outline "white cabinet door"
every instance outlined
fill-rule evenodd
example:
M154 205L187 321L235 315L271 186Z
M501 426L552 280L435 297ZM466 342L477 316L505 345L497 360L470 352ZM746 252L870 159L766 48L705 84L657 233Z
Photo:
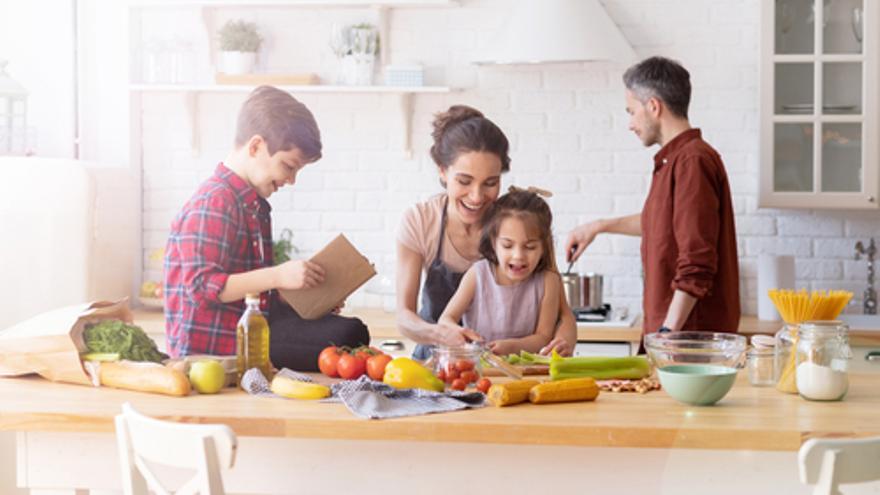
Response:
M762 2L761 77L761 158L760 203L761 207L877 209L880 184L878 160L878 39L877 27L880 16L880 3L870 0L775 0Z

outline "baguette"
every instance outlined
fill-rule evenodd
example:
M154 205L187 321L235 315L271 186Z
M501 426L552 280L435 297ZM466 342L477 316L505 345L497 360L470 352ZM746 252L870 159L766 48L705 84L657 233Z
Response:
M184 396L189 395L191 388L190 382L184 373L179 370L170 368L156 363L123 361L119 362L102 362L99 369L100 385L129 390L162 394L174 396Z

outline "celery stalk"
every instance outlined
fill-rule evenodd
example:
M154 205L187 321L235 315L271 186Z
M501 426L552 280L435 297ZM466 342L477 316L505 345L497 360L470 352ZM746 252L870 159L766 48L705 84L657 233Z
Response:
M549 365L551 361L551 358L547 356L543 356L539 354L531 353L522 349L520 352L520 359L522 364L544 364Z
M550 372L551 380L559 380L571 378L590 377L597 379L639 379L650 375L650 367L646 358L641 356L633 357L577 357L563 358L554 353L550 361Z

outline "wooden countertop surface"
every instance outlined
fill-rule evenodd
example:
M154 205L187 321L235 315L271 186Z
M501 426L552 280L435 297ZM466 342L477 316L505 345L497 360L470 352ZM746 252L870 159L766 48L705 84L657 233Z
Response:
M0 430L33 431L113 432L113 416L119 413L121 404L128 401L145 414L188 423L226 423L241 436L523 444L795 451L806 438L817 436L867 436L880 434L880 377L853 373L846 401L829 403L809 402L796 396L779 393L775 389L749 386L745 373L740 373L737 383L728 395L715 407L690 407L677 403L662 391L640 394L601 393L596 402L537 406L528 404L505 408L487 407L473 410L389 420L366 420L355 417L341 404L253 397L231 388L219 394L181 398L49 382L39 377L0 379Z
M401 339L401 335L397 329L395 314L376 308L347 308L342 312L346 316L358 316L368 325L372 337L380 339L394 338ZM587 341L628 342L640 342L642 334L640 318L632 327L628 328L595 326L578 328L578 340ZM744 335L761 334L773 335L783 326L782 322L759 321L756 316L741 316L739 332ZM162 311L138 309L134 311L134 321L143 327L149 334L164 334L164 317ZM871 346L880 346L880 332L851 330L850 337L852 345Z

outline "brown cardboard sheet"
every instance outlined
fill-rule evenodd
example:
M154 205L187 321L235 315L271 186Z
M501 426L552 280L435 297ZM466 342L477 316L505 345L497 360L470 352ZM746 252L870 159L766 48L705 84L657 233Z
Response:
M344 235L340 234L309 260L323 267L325 274L325 279L323 283L316 287L308 289L290 290L279 290L280 294L300 316L306 319L317 319L327 314L341 303L352 293L376 274L374 267L348 240Z

